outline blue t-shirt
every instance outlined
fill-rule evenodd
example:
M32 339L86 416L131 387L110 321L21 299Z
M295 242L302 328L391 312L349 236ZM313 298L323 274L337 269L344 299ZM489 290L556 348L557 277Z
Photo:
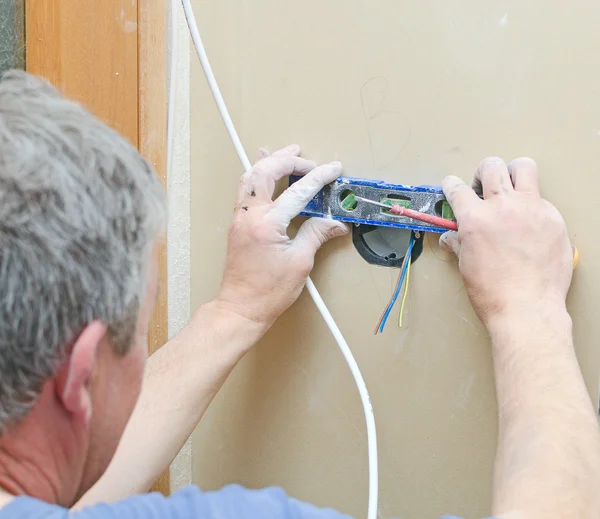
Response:
M332 509L322 509L290 498L279 488L270 488L259 490L249 490L234 484L215 492L202 493L197 487L189 487L168 498L156 493L134 496L113 504L99 504L77 511L69 513L67 509L28 497L18 497L0 510L0 519L352 519Z

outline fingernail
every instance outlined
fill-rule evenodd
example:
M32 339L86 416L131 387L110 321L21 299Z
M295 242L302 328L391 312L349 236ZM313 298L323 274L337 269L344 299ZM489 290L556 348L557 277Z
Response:
M483 164L484 165L491 165L504 164L504 162L501 158L497 157L491 157L484 159Z
M349 232L349 228L346 224L342 223L339 223L336 232L340 236L347 235Z
M295 151L300 149L300 146L296 144L290 144L292 145L288 145L285 149L287 151Z
M342 166L341 162L337 161L334 161L329 164L330 166L337 169L337 168L341 169L342 167Z
M447 237L446 233L442 235L439 240L439 245L441 249L445 251L449 251L450 249L449 245L447 242Z

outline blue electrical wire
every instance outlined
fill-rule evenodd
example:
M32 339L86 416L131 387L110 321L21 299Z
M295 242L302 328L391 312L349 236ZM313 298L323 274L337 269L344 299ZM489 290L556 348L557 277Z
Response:
M412 252L415 240L414 239L414 234L411 233L410 243L406 253L407 260L404 265L401 274L400 280L397 286L396 290L383 318L379 329L379 333L383 332L386 322L390 314L392 309L396 302L398 298L405 279L406 273L409 263L411 260Z

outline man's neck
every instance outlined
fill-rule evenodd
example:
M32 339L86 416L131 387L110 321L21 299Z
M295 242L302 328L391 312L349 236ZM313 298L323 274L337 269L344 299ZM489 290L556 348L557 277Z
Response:
M0 505L7 503L12 496L26 495L49 503L69 506L77 493L79 488L86 452L81 448L87 448L85 442L81 442L69 418L63 408L55 403L55 389L48 383L44 388L35 406L26 417L14 424L8 426L0 438ZM53 424L50 429L39 424Z
M58 483L53 476L53 470L43 470L41 466L50 466L45 462L41 461L40 451L46 447L42 444L30 444L30 452L24 452L21 444L15 443L10 434L5 434L0 442L0 490L3 495L10 496L28 495L49 503L59 503L61 499Z

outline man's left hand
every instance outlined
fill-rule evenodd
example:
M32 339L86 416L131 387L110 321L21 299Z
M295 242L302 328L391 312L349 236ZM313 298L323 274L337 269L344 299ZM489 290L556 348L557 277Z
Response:
M293 241L287 234L287 229L292 219L297 216L323 187L340 176L342 169L340 162L319 166L314 162L300 157L300 148L294 144L270 155L263 151L260 160L242 176L233 221L230 228L226 263L222 287L218 302L238 314L259 324L269 326L298 298L313 267L316 251L329 239L347 234L349 229L344 223L322 218L313 218L303 223ZM276 181L292 174L305 176L285 190L276 200L272 199Z

